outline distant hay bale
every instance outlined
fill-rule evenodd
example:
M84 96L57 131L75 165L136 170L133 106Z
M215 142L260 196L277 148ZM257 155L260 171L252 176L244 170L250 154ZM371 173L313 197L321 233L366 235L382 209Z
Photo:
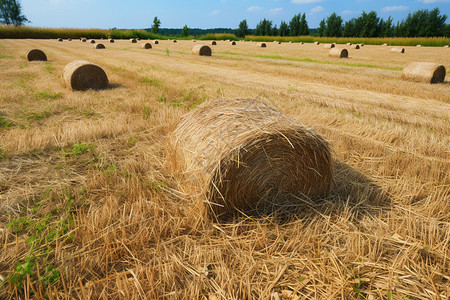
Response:
M392 49L391 47L391 52L400 53L405 53L405 49L403 48L393 47Z
M449 48L449 45L444 45L444 48Z
M192 40L192 42L196 42L196 40Z
M417 43L416 47L422 47L422 45L418 44Z
M293 43L293 41L289 41L289 43Z
M173 40L173 43L177 43L177 40Z
M281 42L279 41L274 41L275 44L281 44Z
M234 45L236 45L236 43L237 42L233 41L229 44Z
M94 45L94 48L97 49L106 49L105 45L101 43L97 43L99 44Z
M72 38L68 38L68 41L72 41Z
M317 40L316 42L315 40L314 45L319 45L320 44Z
M360 47L363 47L365 44L364 43L360 43Z
M45 53L42 50L38 49L31 49L33 50L29 50L27 54L27 60L30 61L47 61L47 57Z
M335 47L335 44L331 43L333 44L325 44L324 47L326 49L330 49Z
M439 83L443 83L445 79L446 74L446 70L444 66L436 63L426 62L412 62L405 67L402 72L401 77L402 79L412 81L418 82L433 83L431 84Z
M87 42L87 39L83 38L85 39L81 39L82 42Z
M347 49L343 48L343 49L336 48L332 48L329 53L328 55L331 57L338 58L348 58L348 53Z
M345 44L348 46L351 46L353 44L349 42Z
M93 44L97 42L93 39L89 41L91 42L89 43L92 43Z
M192 53L193 55L206 56L210 56L212 55L212 51L210 47L206 45L205 45L197 44L199 45L195 45L192 49Z
M115 43L115 40L114 39L110 39L109 42L111 43Z
M315 197L325 195L333 185L332 158L328 143L315 131L289 118L267 105L256 100L242 99L219 99L206 102L183 116L170 138L173 159L169 160L173 164L172 169L175 176L180 176L180 183L188 189L200 208L216 217L237 212L243 212L267 205L275 206L285 200L295 200L299 196Z
M76 60L66 65L63 71L63 76L66 86L73 90L82 91L90 89L103 89L107 87L108 83L108 79L106 74L104 70L99 66L86 61L80 60Z
M303 42L298 43L302 45L305 43Z
M137 40L134 38L133 38L129 40L131 41L129 42L133 43L137 43Z
M259 47L265 47L268 46L264 43L257 43L256 46Z
M151 49L152 47L153 46L149 43L143 43L142 46L143 49Z
M357 44L353 45L352 44L352 49L360 49L360 46Z
M211 44L212 45L217 45L216 41L212 41Z
M155 44L155 45L160 43L158 42L160 41L156 40L152 42Z
M387 45L389 44L385 43L380 46L389 46Z
M59 42L63 42L63 39L62 38L58 38L57 41Z

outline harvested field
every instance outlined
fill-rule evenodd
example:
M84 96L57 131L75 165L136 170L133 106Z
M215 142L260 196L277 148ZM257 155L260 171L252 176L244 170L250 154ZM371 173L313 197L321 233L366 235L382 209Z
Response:
M449 299L450 274L450 83L448 72L443 84L433 84L408 81L401 78L402 69L411 62L433 62L450 69L449 48L405 46L406 55L396 55L387 47L366 45L343 60L328 57L329 50L313 44L284 43L261 49L250 43L217 42L213 56L204 58L192 55L192 41L161 41L150 52L127 40L117 40L102 52L76 39L69 43L52 40L21 40L1 39L0 51L0 299L50 298L110 299L270 299L274 293L308 299ZM297 195L274 204L271 211L243 211L233 218L217 221L205 217L193 200L193 190L170 171L169 139L181 117L204 103L216 98L231 99L257 99L324 137L332 148L334 186L326 196L310 198ZM102 67L108 76L108 88L101 90L73 91L65 87L62 75L65 65L76 60L85 60ZM28 62L25 54L35 48L44 51L50 61Z

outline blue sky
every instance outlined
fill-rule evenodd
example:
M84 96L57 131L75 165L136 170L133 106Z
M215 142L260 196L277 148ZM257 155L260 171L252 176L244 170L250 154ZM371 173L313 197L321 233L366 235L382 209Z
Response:
M393 17L395 22L405 18L409 12L413 12L419 9L431 9L438 7L442 14L450 15L450 0L350 0L344 1L322 0L212 0L205 1L195 0L167 0L163 1L141 0L21 0L23 13L32 22L28 25L40 27L97 28L150 28L155 15L161 20L161 27L168 28L182 28L185 24L192 28L215 28L219 27L232 28L237 28L240 21L246 19L250 28L255 28L256 24L265 17L278 26L282 20L289 21L295 14L304 12L310 28L317 27L322 19L335 12L347 20L360 15L363 10L367 12L373 10L381 17L385 19L389 16ZM446 23L450 23L449 18Z

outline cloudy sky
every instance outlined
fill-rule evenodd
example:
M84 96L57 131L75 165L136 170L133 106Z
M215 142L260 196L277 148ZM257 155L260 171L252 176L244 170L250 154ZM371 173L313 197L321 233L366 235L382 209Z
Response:
M23 13L32 22L28 25L40 27L97 28L150 28L155 15L161 20L161 27L168 28L182 28L185 24L192 28L215 28L219 27L232 28L237 28L240 21L246 19L250 28L254 28L259 21L264 18L271 20L278 26L282 20L288 21L297 13L306 13L308 24L311 28L318 27L320 20L335 12L347 20L360 15L363 10L367 12L374 10L377 14L385 19L389 16L393 16L395 24L398 20L404 19L408 13L421 9L431 9L438 7L442 14L450 15L450 0L349 0L345 1L327 0L210 0L206 1L194 0L165 0L161 1L147 0L21 0ZM449 18L446 23L450 23Z

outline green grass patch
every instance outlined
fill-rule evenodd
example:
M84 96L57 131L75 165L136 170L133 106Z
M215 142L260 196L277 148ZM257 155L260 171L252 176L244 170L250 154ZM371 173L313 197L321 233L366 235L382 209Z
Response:
M5 120L5 118L1 116L0 117L0 128L6 128L10 127L13 123L9 121Z
M62 92L52 93L44 91L45 92L39 92L35 94L35 97L38 99L56 99L62 97Z
M162 83L159 79L152 77L153 78L143 77L141 80L142 85L146 85L151 86L158 87L162 85Z
M45 66L45 70L51 73L54 69L54 67L49 63L48 62Z
M8 56L0 54L0 59L11 58L12 58L12 56Z
M180 51L178 51L172 50L172 52L180 54L186 54L186 52Z
M66 155L71 156L76 156L88 153L95 149L95 145L89 145L84 142L82 142L78 144L75 144L69 149L65 151Z
M357 63L353 63L337 61L328 61L312 59L308 58L304 58L286 57L278 55L270 55L252 54L238 53L226 51L224 52L220 52L217 54L232 55L237 55L251 57L269 59L278 60L291 61L306 62L322 64L337 65L341 65L353 67L364 67L381 69L394 70L398 71L404 69L400 67L389 67L377 65Z

